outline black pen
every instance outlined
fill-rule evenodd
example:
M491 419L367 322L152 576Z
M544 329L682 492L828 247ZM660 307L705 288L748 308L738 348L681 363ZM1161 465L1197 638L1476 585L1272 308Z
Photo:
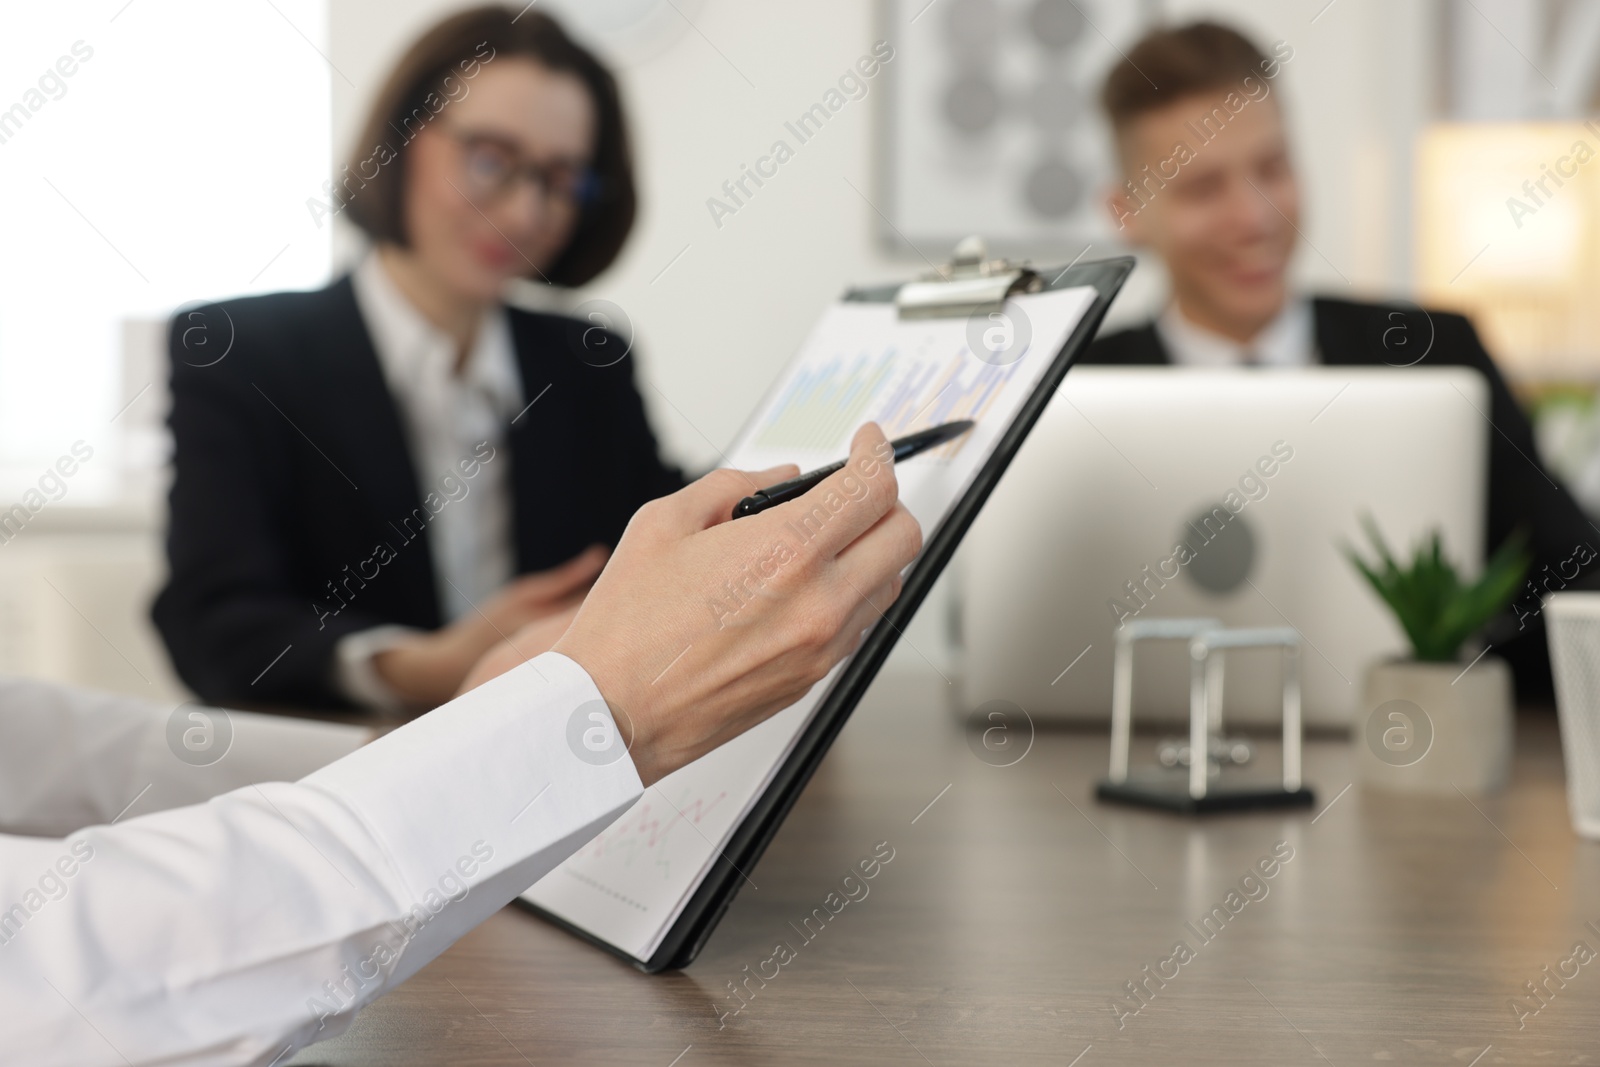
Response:
M763 489L742 499L732 512L732 519L753 515L802 495L844 467L848 461L842 460ZM897 463L951 440L970 430L976 423L971 420L957 420L911 434L890 442L895 462Z

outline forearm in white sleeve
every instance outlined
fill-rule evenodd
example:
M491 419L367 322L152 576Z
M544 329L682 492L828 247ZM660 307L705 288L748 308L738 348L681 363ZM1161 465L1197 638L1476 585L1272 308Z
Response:
M358 1009L406 978L592 838L641 794L642 785L627 755L601 766L579 757L568 727L604 705L588 674L565 656L548 652L296 782L249 786L200 805L137 817L56 840L0 837L0 997L9 1018L0 1064L274 1064L305 1044L344 1031Z
M297 779L358 748L373 735L366 728L204 707L195 703L167 704L18 677L0 676L0 832L62 836L83 827L199 802L247 784Z

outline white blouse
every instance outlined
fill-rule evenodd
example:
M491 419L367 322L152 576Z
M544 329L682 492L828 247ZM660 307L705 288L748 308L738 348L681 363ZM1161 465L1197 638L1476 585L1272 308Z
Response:
M507 312L502 305L486 310L460 375L455 370L457 343L424 317L394 283L374 252L351 273L354 294L389 390L396 404L418 478L418 496L431 515L428 539L441 614L447 624L473 612L474 606L503 588L516 574L510 456L506 440L508 427L526 407ZM343 694L363 706L388 711L405 710L371 666L371 658L415 632L407 627L384 626L344 636L336 647L336 680Z

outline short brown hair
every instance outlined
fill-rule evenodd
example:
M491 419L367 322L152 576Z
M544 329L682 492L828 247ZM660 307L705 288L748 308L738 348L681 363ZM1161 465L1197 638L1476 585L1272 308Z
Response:
M1236 87L1245 77L1260 77L1273 63L1251 40L1233 28L1215 22L1201 21L1179 26L1156 29L1141 39L1107 75L1100 94L1101 105L1116 135L1120 138L1137 118L1187 96Z
M340 207L374 242L408 245L404 224L405 144L443 105L430 109L428 99L439 100L450 79L461 80L462 74L494 59L510 56L531 59L554 72L573 74L585 85L595 104L597 119L596 143L592 165L597 182L597 196L585 206L566 249L541 277L557 285L578 286L594 278L614 261L632 228L637 212L637 194L624 115L615 78L593 54L570 38L556 21L541 12L488 5L454 14L425 32L401 58L378 93L346 166L334 182ZM386 160L370 178L366 171L383 148L389 152L376 158Z

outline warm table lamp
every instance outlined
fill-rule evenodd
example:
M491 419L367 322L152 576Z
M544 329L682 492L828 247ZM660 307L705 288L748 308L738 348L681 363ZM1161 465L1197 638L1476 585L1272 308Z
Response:
M1564 122L1441 124L1428 129L1419 140L1417 167L1417 264L1420 299L1425 305L1451 308L1470 314L1490 351L1511 378L1600 379L1600 119L1588 123Z

